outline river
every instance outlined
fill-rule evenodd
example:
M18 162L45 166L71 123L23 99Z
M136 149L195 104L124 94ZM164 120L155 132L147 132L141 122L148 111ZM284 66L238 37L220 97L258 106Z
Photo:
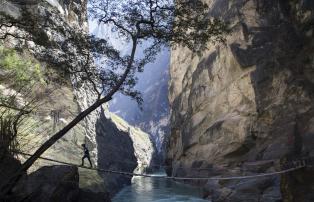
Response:
M158 178L133 177L131 185L126 187L119 192L112 200L112 202L188 202L186 201L193 202L209 202L200 198L202 193L200 189L179 183L168 179ZM162 173L158 173L157 175L165 175Z

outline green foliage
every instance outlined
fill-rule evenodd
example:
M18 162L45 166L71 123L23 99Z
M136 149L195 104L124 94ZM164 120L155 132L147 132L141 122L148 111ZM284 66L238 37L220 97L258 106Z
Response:
M13 124L16 129L20 122L18 120L22 119L25 116L30 113L34 100L34 86L39 84L40 85L44 83L44 77L41 68L40 64L33 59L24 54L19 54L16 50L4 47L5 46L0 45L0 81L3 85L4 89L0 89L0 107L1 119L6 121L11 120L15 120L10 122L13 128ZM0 130L3 129L0 125Z
M10 152L18 147L17 139L20 134L19 129L26 117L28 117L33 108L35 91L34 86L44 84L44 76L39 63L24 54L19 54L16 50L4 47L5 46L0 45L0 82L4 84L0 90L0 138L2 142L0 144L0 152Z
M14 49L11 49L0 46L0 69L4 70L6 75L6 79L11 79L9 80L14 81L14 87L18 88L27 86L32 85L39 82L40 83L44 83L43 75L40 64L24 56L19 55Z
M15 119L11 117L4 117L0 116L0 137L1 141L0 146L0 157L3 157L3 155L7 155L8 152L12 154L11 152L18 149L18 143L16 138L17 134L17 128L18 120Z

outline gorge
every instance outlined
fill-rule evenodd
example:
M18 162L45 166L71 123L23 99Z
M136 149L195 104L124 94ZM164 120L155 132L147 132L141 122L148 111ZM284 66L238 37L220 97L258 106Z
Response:
M203 0L208 6L208 18L216 18L228 23L229 31L225 36L225 43L205 43L207 49L197 53L182 45L161 50L154 63L149 63L143 72L138 73L138 80L135 89L141 91L144 102L140 111L135 101L120 94L114 96L112 101L103 105L89 115L42 155L42 157L72 164L65 165L40 159L25 173L12 192L11 201L131 201L200 201L225 202L313 202L314 198L313 160L314 150L314 1L308 0ZM21 135L18 139L19 150L30 155L42 144L84 110L94 103L97 98L93 85L70 71L85 65L85 48L80 47L80 36L91 34L102 36L105 28L99 28L97 22L93 25L88 18L88 0L0 0L0 107L1 119L6 112L1 104L3 96L14 97L15 106L21 106L35 98L39 105L21 125ZM85 144L89 150L93 168L105 170L158 176L149 174L164 168L168 177L205 178L255 176L262 174L288 170L289 172L269 176L240 179L200 179L184 180L132 177L78 167L83 153L81 144ZM18 63L27 64L33 74L33 67L39 67L44 82L37 85L32 85L28 93L15 87L8 67ZM0 188L7 178L15 172L28 157L14 152L7 154L0 143ZM290 168L298 168L306 159L306 166L290 172ZM122 50L130 49L121 43ZM197 0L186 1L194 5ZM119 45L120 41L110 41Z

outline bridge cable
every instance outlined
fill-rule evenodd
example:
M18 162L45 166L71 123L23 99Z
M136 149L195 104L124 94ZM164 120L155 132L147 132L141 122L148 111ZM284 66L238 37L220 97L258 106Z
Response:
M303 161L298 165L296 165L296 167L286 169L279 171L268 173L257 174L253 175L241 176L219 177L180 177L168 176L164 176L145 174L135 173L120 171L105 169L88 167L74 164L49 158L43 157L39 157L39 159L62 164L66 165L73 166L85 169L92 170L100 172L129 176L136 176L154 178L159 178L177 180L225 180L248 179L253 178L264 177L282 174L298 170L307 166L305 164ZM13 152L19 154L26 156L33 156L30 154L18 151Z

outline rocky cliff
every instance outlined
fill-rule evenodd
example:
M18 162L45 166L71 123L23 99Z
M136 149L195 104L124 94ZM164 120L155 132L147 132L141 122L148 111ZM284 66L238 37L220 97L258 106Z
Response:
M97 193L86 190L80 189L79 178L79 173L77 167L65 166L45 166L27 176L23 177L13 191L15 198L10 201L25 201L29 202L36 201L46 201L83 202L93 201L96 202L109 202L111 201L108 194L99 192Z
M156 56L155 62L149 64L145 67L144 72L138 73L138 81L135 87L137 89L142 93L143 102L141 110L135 101L128 98L122 95L115 96L114 100L110 104L110 111L114 112L133 125L137 126L150 135L155 144L160 157L162 157L164 152L163 145L164 140L169 133L169 104L167 96L168 94L169 68L169 51L165 49L161 51L161 53Z
M208 44L208 51L202 53L202 56L196 56L186 49L178 48L171 51L171 59L169 97L171 108L171 136L168 142L167 158L166 162L170 167L167 174L178 176L205 176L238 175L270 172L276 170L281 170L280 165L285 160L313 157L314 130L313 126L314 116L314 59L313 55L314 39L313 33L314 11L313 1L307 0L213 0L207 2L210 7L210 15L228 21L232 30L231 34L227 36L226 44L217 45ZM309 168L304 169L290 174L272 177L237 181L209 181L206 186L208 197L215 201L313 201L313 180L309 177L314 172Z
M146 172L146 168L149 168L153 159L154 151L154 147L150 139L148 134L143 132L138 128L133 127L116 115L106 111L101 114L100 118L97 122L96 127L99 159L98 160L98 164L100 168L112 170L140 173ZM100 173L105 180L105 184L110 191L112 197L122 187L126 185L130 185L130 177L121 175Z
M39 145L64 126L81 111L91 105L95 97L92 89L88 84L81 82L67 71L72 67L83 65L84 57L80 55L79 48L73 39L88 33L87 12L87 1L83 0L68 1L56 0L37 1L31 0L24 1L14 0L0 1L1 27L0 33L1 45L15 49L19 55L29 58L39 63L41 69L44 73L46 85L34 88L36 96L40 102L36 110L26 122L23 130L26 135L18 139L23 151L30 153L34 152ZM108 108L104 105L103 108L91 114L48 150L43 156L76 164L81 164L82 151L81 144L86 142L91 154L93 165L102 168L108 168L104 164L116 165L116 169L131 172L143 161L147 165L153 152L148 135L139 131L132 133L128 131L119 130L120 122L116 123L104 115ZM116 176L106 175L79 169L79 184L82 189L97 192L116 191L131 181L128 177L117 183ZM127 161L132 165L116 164L111 162L109 154L103 155L103 148L110 148L112 153L120 154L124 152L127 155L115 160ZM1 75L1 89L12 91L8 85L5 76ZM30 171L36 170L44 165L49 165L49 162L39 160ZM21 99L28 101L26 97L22 95ZM131 132L135 130L128 126ZM23 161L24 157L18 157ZM108 132L107 128L113 130Z

